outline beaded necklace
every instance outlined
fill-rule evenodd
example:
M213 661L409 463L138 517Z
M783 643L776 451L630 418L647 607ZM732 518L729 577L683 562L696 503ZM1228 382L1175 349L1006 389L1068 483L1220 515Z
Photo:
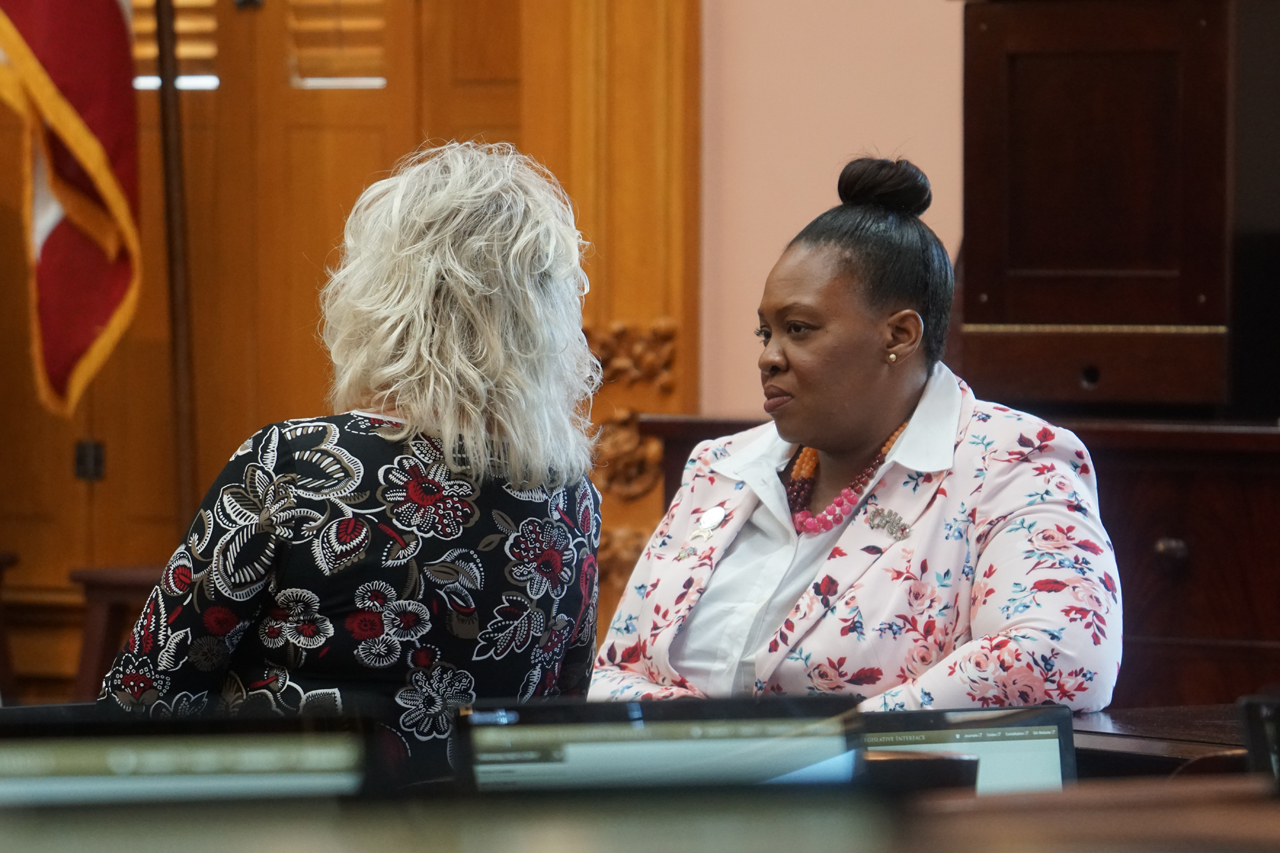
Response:
M854 479L850 486L844 488L824 510L815 515L808 509L816 480L819 453L811 447L803 447L793 464L790 481L786 488L788 504L797 533L814 533L831 530L834 526L843 522L846 513L851 513L871 479L884 462L888 453L907 426L905 421L891 435L868 467Z

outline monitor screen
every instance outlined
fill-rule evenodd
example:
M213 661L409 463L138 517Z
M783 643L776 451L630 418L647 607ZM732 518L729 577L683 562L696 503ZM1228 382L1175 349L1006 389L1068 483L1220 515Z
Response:
M1070 710L1062 706L1041 706L1036 708L952 711L891 712L865 715L863 722L865 746L869 754L886 750L949 753L972 756L978 759L976 790L978 794L987 794L1061 789L1064 781L1074 779L1074 751L1072 743Z
M363 777L363 746L358 737L348 733L194 736L150 736L131 738L81 738L13 740L0 742L0 806L16 805L190 799L343 795L357 794Z
M704 700L696 702L654 702L583 705L535 705L475 708L464 718L474 784L478 791L578 788L713 785L797 784L850 784L859 768L860 735L852 705L797 701L749 704Z
M360 720L205 718L161 720L124 720L84 710L74 714L52 713L38 717L8 709L0 717L0 807L7 806L173 800L356 795L364 789L370 741L368 727Z

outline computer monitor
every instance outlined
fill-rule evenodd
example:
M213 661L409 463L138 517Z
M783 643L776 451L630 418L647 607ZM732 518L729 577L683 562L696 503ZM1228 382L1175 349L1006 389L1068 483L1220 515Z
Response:
M862 716L864 743L869 756L882 751L905 751L938 752L975 756L978 760L976 790L979 795L985 794L1062 789L1063 783L1075 780L1075 764L1071 711L1066 706L1049 705L1011 708L870 713Z
M1238 706L1248 751L1248 761L1250 772L1270 774L1277 782L1277 791L1280 792L1280 694L1246 696L1239 699Z
M771 784L846 785L854 781L860 770L861 735L858 714L850 701L824 697L772 697L761 700L680 700L620 703L478 703L459 717L460 744L465 751L466 781L482 792L580 788L726 786Z
M0 715L0 807L14 806L283 797L347 796L367 792L369 784L368 764L374 751L373 731L359 719L307 718L195 718L160 720L122 718L103 714L88 705L4 710Z

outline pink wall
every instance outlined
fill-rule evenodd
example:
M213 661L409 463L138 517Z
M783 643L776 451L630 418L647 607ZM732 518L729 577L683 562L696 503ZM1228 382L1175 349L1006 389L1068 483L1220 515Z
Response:
M935 201L924 217L954 255L961 236L962 144L962 3L949 0L703 0L701 412L706 415L764 417L757 369L756 310L764 279L787 242L813 217L838 202L835 186L840 169L850 159L865 152L910 158L931 180Z

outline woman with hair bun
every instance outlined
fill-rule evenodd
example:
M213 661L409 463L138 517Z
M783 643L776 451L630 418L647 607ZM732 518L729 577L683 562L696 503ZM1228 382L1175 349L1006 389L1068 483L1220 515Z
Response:
M601 700L740 695L831 693L854 697L862 710L1012 706L1052 702L1094 711L1109 703L1122 654L1120 590L1112 546L1098 516L1094 471L1085 447L1073 434L1027 414L981 400L941 362L954 284L950 260L936 235L919 219L932 200L927 177L909 162L864 158L848 163L838 181L841 204L820 215L795 237L770 273L759 308L760 372L769 424L698 445L687 464L677 496L638 562L598 657L589 698Z
M599 496L587 476L594 450L587 410L601 373L581 330L581 301L588 284L580 264L583 245L568 200L551 175L510 146L454 143L415 153L361 195L346 223L342 259L323 290L324 339L333 363L333 415L269 424L242 444L214 483L103 684L101 702L141 714L360 712L380 720L400 736L421 774L448 773L447 743L456 709L477 699L585 694L595 645Z

